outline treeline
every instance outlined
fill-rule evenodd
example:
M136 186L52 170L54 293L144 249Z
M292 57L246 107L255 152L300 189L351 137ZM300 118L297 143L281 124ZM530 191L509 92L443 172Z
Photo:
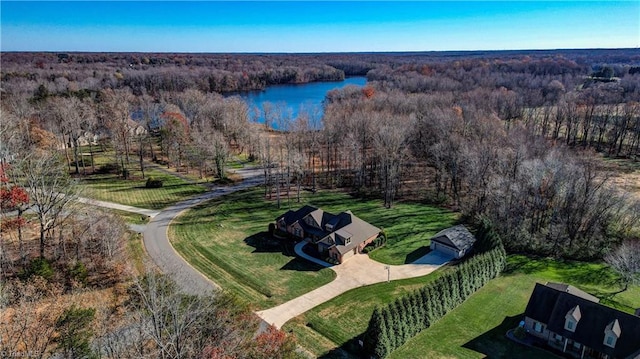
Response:
M364 350L368 357L379 358L384 358L422 331L428 328L500 273L505 266L506 254L496 234L489 227L483 227L478 242L486 242L481 247L495 246L486 251L475 255L418 290L400 297L393 302L381 308L375 308L364 336Z
M626 75L629 91L619 82L582 84L590 69L579 76L521 74L516 71L496 72L500 67L485 66L483 62L467 60L464 65L450 64L450 70L445 65L405 67L394 70L373 70L369 73L384 72L384 79L376 81L373 96L358 88L345 88L328 94L324 120L324 134L318 142L319 159L323 166L322 180L326 185L348 187L359 193L380 195L390 207L395 198L420 198L453 206L470 218L487 215L496 224L508 250L580 258L597 258L624 239L634 236L638 227L638 203L612 184L602 162L590 147L634 161L639 154L640 115L637 104L639 75ZM419 78L432 86L415 92L406 88L411 82L403 76ZM457 76L457 72L466 73L478 72L478 76ZM522 78L532 80L530 85L520 86ZM493 69L487 76L480 76L484 68ZM591 99L588 106L576 99ZM561 81L568 80L566 88Z
M122 83L83 83L90 67L111 72L115 63L129 63L131 54L103 54L105 62L77 65L75 61L54 58L53 67L34 70L24 65L22 71L56 72L65 67L69 76L31 79L9 75L22 54L11 54L3 87L3 125L7 133L27 132L28 142L49 142L64 149L70 171L78 173L85 158L76 152L86 134L95 134L117 151L114 161L123 177L132 166L144 167L144 159L155 159L185 171L196 170L203 176L225 177L224 164L236 152L260 161L265 173L265 196L290 200L306 188L341 187L363 196L378 196L390 208L397 199L411 198L451 206L470 218L486 216L493 220L508 250L580 258L597 258L633 233L638 224L638 204L614 187L593 150L635 161L640 153L640 73L634 70L640 60L635 52L627 50L449 53L286 55L192 55L193 69L185 65L182 72L201 71L195 60L215 63L219 70L246 68L283 73L292 65L311 71L325 65L358 74L367 71L368 85L363 88L351 86L328 93L323 109L304 107L295 118L285 105L265 103L261 108L249 108L238 97L223 97L189 82L185 91L164 91L165 85L140 95ZM129 67L119 72L165 71L170 61L145 70ZM598 81L595 74L613 75L608 82ZM160 154L153 144L160 143Z

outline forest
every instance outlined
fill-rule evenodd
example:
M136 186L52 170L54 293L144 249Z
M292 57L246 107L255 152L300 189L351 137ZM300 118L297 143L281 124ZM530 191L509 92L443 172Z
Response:
M173 283L147 269L131 268L126 249L128 232L119 217L78 206L73 199L81 195L77 184L93 173L111 172L128 181L134 168L144 175L148 162L224 182L234 161L243 156L265 171L264 196L278 202L295 199L301 190L340 189L364 198L380 198L390 211L398 200L435 204L460 212L466 222L490 221L509 252L578 260L599 260L613 255L618 247L636 248L640 232L640 183L619 178L637 168L640 154L640 51L634 49L600 50L320 54L29 53L3 53L1 60L0 185L2 204L0 255L3 306L13 309L2 315L1 348L45 358L55 351L69 357L96 351L107 357L192 357L225 358L294 357L293 344L274 330L256 342L250 339L258 326L249 309L222 295L204 303L176 293ZM322 109L303 107L294 119L282 103L265 103L261 108L250 108L236 93L276 85L338 80L357 75L368 77L366 87L350 86L327 93ZM114 293L107 310L95 312L80 309L55 298L89 296L78 287ZM208 332L191 335L203 318L221 325ZM95 165L94 154L108 149L114 156L109 163ZM49 332L63 333L43 341L35 326L46 321ZM49 309L24 316L45 300ZM105 326L71 325L99 320ZM94 337L104 341L96 348L87 343ZM157 317L178 319L160 323Z

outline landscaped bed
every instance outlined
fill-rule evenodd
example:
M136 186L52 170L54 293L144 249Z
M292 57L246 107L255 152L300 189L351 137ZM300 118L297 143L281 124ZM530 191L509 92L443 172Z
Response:
M634 286L627 291L614 296L610 295L619 290L615 273L602 263L563 262L551 259L533 259L523 256L509 256L507 270L499 277L491 281L462 304L428 329L422 332L392 354L389 358L480 358L484 357L501 358L540 358L553 356L540 350L521 347L505 338L505 333L518 325L536 281L544 283L548 281L565 282L581 288L601 298L601 302L627 312L633 312L633 308L640 303L640 287ZM350 340L364 331L375 306L388 303L407 290L416 289L442 272L446 267L428 276L395 282L378 284L353 290L317 307L285 324L284 328L297 334L300 344L319 356L341 347L345 348L355 343ZM358 303L357 310L347 310L348 303Z

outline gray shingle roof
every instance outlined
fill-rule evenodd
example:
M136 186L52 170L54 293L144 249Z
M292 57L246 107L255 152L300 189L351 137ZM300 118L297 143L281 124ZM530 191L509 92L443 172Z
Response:
M459 250L467 249L472 247L476 240L476 239L468 230L464 225L458 225L445 229L439 232L431 238L431 240Z
M307 233L311 233L321 238L320 242L329 247L335 246L338 251L342 254L346 253L368 239L380 233L380 229L359 218L349 211L342 212L338 215L334 215L321 209L307 205L295 211L288 211L284 214L276 219L276 221L283 219L288 226L298 221ZM321 228L317 228L307 225L303 219L310 215ZM326 224L333 226L332 231L326 231ZM349 244L345 243L344 239L350 239Z

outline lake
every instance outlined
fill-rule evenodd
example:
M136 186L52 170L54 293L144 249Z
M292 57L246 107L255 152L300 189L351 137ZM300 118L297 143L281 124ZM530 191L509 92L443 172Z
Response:
M319 111L318 115L322 117L322 103L328 91L350 85L364 86L367 82L366 77L349 77L342 81L330 82L317 82L302 84L290 84L269 86L265 90L245 92L234 94L238 95L246 101L251 112L255 108L262 109L263 102L270 102L275 105L279 103L291 114L290 118L295 119L302 106L314 108L315 110ZM264 120L262 112L257 118L257 122L263 123Z

